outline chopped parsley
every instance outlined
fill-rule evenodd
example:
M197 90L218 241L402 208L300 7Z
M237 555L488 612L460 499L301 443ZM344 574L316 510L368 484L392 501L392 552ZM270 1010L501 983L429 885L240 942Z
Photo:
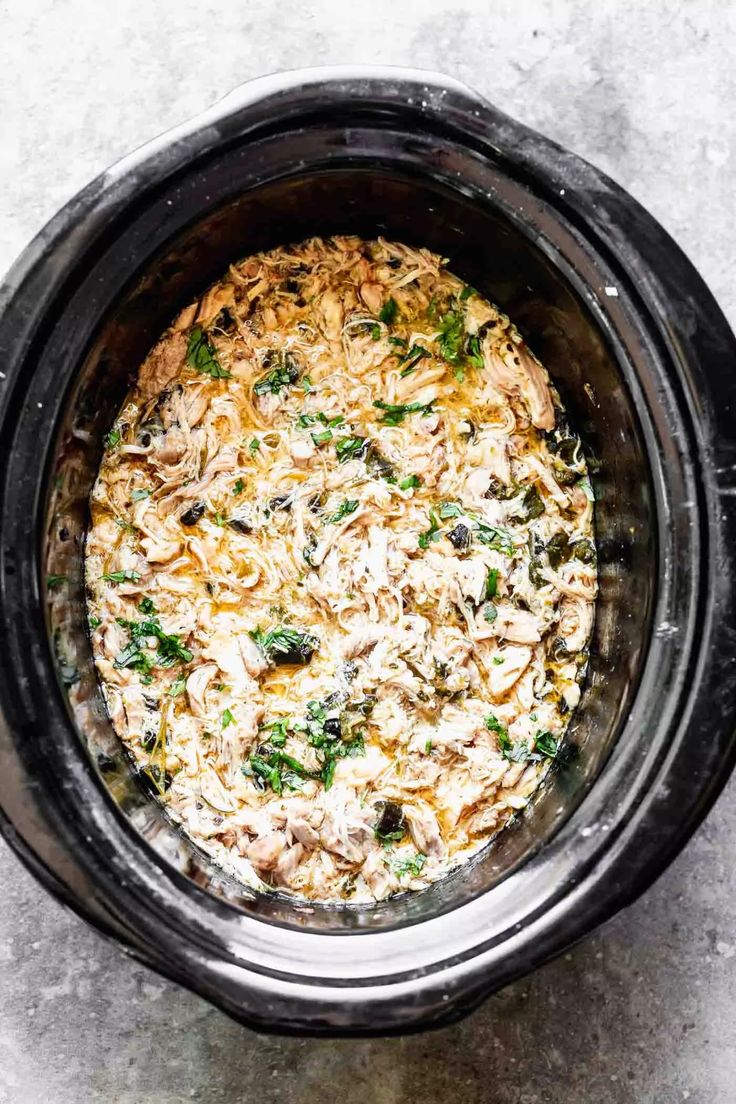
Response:
M134 622L118 618L118 623L129 630L131 637L130 641L115 659L114 665L117 669L128 668L134 669L147 676L155 666L166 668L172 667L176 662L189 663L193 658L193 653L182 645L179 635L166 633L155 616L149 616L141 622ZM149 638L155 638L159 647L154 657L148 652L143 650ZM145 599L140 603L144 613L153 607L148 606L143 610L143 602L151 602Z
M371 337L373 341L378 341L380 338L382 333L381 328L378 323L371 324L370 331Z
M149 497L152 493L150 489L137 489L132 492L131 497L131 502L137 502L145 499Z
M493 549L505 555L512 555L514 551L514 547L511 536L507 530L492 526L490 526L484 522L476 519L474 530L475 535L480 542Z
M104 447L110 450L120 444L121 440L121 433L116 428L107 433L103 439Z
M327 524L333 524L339 522L356 511L359 505L359 500L353 500L345 499L340 505L334 514L327 519Z
M474 367L483 369L484 365L479 336L476 333L468 338L466 346L466 354L468 362Z
M207 338L201 326L195 326L190 333L186 355L186 362L199 373L209 375L215 379L226 379L231 378L231 374L221 366L217 357L216 351Z
M302 387L305 394L311 392L313 388L312 381L310 376L306 375L302 379Z
M535 751L544 757L555 758L558 752L559 744L553 735L548 730L538 730L535 736Z
M440 318L438 344L440 353L444 360L453 365L459 365L462 360L466 335L462 313L458 311L449 311Z
M484 608L484 617L485 621L492 624L496 621L498 614L496 607L494 605L489 603Z
M352 459L359 458L364 453L366 445L366 439L359 436L350 436L336 439L335 447L338 459L342 463L346 462Z
M221 723L221 727L223 730L230 726L233 722L234 724L235 718L232 712L228 707L222 713Z
M91 631L96 630L102 622L98 616L93 616L89 618L89 627Z
M462 291L459 296L459 301L465 301L472 296L478 296L479 294L477 290L471 286L467 285Z
M487 601L497 596L497 586L499 574L498 569L493 568L488 570L485 587L485 598Z
M175 698L183 693L186 687L186 680L183 678L177 678L172 684L168 692L168 693L171 698Z
M398 877L402 877L409 874L413 877L419 877L426 862L426 855L418 851L413 858L402 859L394 861L394 870Z
M305 664L309 662L319 645L319 639L310 633L287 626L282 625L265 632L259 628L252 630L249 634L270 661L276 664Z
M416 474L412 474L399 482L399 488L403 490L418 488L421 484L421 479Z
M392 426L396 426L402 423L408 414L420 413L425 417L433 413L433 402L425 404L417 402L406 404L391 404L378 400L373 403L374 407L383 411L384 415L381 420L381 423Z
M317 423L333 428L342 424L345 420L344 415L337 415L329 417L320 411L314 414L303 413L298 416L298 423L301 428L307 428Z
M507 729L502 725L494 714L489 714L484 718L484 722L488 730L500 736L507 736Z
M445 520L463 515L464 512L460 504L449 502L441 502L439 509L439 515L441 519Z
M323 444L327 443L333 439L333 435L331 429L327 429L322 431L310 434L315 445L318 447Z
M102 574L103 581L118 583L129 582L138 582L142 577L140 573L134 570L121 570L112 572Z
M415 370L416 366L422 359L431 355L427 349L422 346L416 344L411 346L407 353L401 358L401 362L404 366L399 374L402 378L407 376Z
M258 397L267 394L280 394L281 390L296 383L299 377L298 369L293 357L288 353L282 353L278 366L255 383L253 390Z
M396 321L399 313L398 306L393 297L390 297L382 307L379 313L379 320L388 325L393 325Z
M260 439L254 437L250 442L248 447L250 452L253 454L260 450L261 444Z
M242 478L238 478L233 486L232 495L238 495L242 493L245 487L245 484Z
M54 574L46 576L46 585L49 590L54 590L59 588L64 583L68 581L68 576L59 574L55 575Z
M516 762L539 761L543 758L555 758L558 750L558 742L550 732L545 730L538 730L534 738L535 746L534 750L530 750L528 742L524 740L514 743L509 736L507 730L492 713L485 718L486 727L498 736L498 745L503 757L510 762Z
M156 609L152 599L148 597L144 597L139 604L139 608L141 612L147 615L155 615Z
M429 510L429 528L420 534L418 540L419 547L422 549L427 549L430 543L438 541L441 537L441 527L435 511Z

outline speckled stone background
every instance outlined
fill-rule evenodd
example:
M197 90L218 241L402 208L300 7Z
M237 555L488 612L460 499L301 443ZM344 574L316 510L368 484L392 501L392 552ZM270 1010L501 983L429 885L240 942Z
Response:
M736 7L722 0L651 2L568 0L312 0L199 0L12 0L0 3L0 174L0 267L5 268L57 207L115 158L212 101L239 82L273 69L369 60L442 69L473 84L501 107L597 163L647 205L689 252L736 325L733 267L736 250ZM5 1104L228 1104L241 1101L286 1104L349 1100L351 1104L594 1104L732 1104L736 1099L736 783L732 783L687 849L646 897L565 957L491 999L466 1022L434 1035L375 1041L299 1041L259 1037L238 1026L199 999L147 972L50 899L0 844L0 1103Z

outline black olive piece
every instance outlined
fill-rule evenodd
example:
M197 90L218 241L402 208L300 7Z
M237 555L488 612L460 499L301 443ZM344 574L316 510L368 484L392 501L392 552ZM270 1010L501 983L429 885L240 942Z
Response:
M524 495L522 506L527 520L531 520L540 516L544 513L544 503L536 486L530 486L527 490Z
M344 700L344 694L337 691L332 691L326 698L321 701L320 705L327 711L341 705Z
M198 501L180 515L180 523L186 526L193 526L201 519L205 511L205 503L202 501Z
M340 738L342 735L342 725L339 717L330 717L325 720L324 725L324 730L325 734L333 738Z
M364 716L368 716L372 713L377 701L376 695L368 694L359 702L354 706L355 710Z
M268 509L272 512L283 510L287 511L291 510L293 502L293 498L291 494L280 495L273 498L268 502Z
M390 481L395 482L396 478L395 468L371 442L365 459L369 470L373 474Z
M596 553L595 548L592 542L586 539L581 539L576 541L570 546L571 556L576 559L588 565L594 565L596 562Z
M299 290L299 285L297 280L289 278L285 282L284 287L287 292L294 294Z
M553 536L547 544L546 550L550 565L556 569L560 564L569 560L571 552L569 540L567 536L564 532L560 531Z
M406 829L402 806L388 800L379 804L380 812L374 830L376 836L380 839L400 839Z
M518 492L515 486L505 484L495 477L491 477L488 490L484 497L489 498L495 498L504 501L514 497Z
M448 533L448 538L455 548L459 550L463 550L469 548L471 536L469 528L462 523L458 523L453 530Z
M156 744L157 740L157 732L148 732L143 735L141 742L144 749L149 753L152 751Z
M305 665L310 662L315 650L313 647L306 645L291 647L285 651L273 651L272 658L275 664L280 665Z
M158 699L148 694L143 693L142 697L145 705L148 710L153 711L157 711L159 703Z
M226 331L235 328L235 319L227 307L223 307L212 324L212 326Z
M389 268L393 269L397 269L401 266L401 262L399 258L390 258L386 263Z
M242 534L247 534L252 532L252 526L242 518L234 517L228 520L227 525L233 530Z
M147 448L151 443L152 438L150 433L146 432L141 432L138 437L139 442L142 447Z

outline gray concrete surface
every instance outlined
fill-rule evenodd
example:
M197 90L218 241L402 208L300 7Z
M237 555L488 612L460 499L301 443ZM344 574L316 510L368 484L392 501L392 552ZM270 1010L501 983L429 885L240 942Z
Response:
M251 76L283 67L367 60L439 68L466 79L507 110L598 163L649 207L690 253L736 325L736 293L732 276L736 239L735 173L736 7L717 0L686 0L678 3L569 0L373 0L369 3L178 0L13 0L0 4L0 97L3 139L0 143L0 265L3 269L56 208L109 162ZM397 1104L409 1100L447 1104L676 1104L728 1104L736 1100L736 784L732 784L684 854L646 897L570 954L495 997L463 1024L430 1036L374 1041L285 1041L254 1036L195 998L133 963L42 893L5 847L0 848L0 1100L4 1104L164 1104L257 1101L262 1104L347 1100L352 1104Z

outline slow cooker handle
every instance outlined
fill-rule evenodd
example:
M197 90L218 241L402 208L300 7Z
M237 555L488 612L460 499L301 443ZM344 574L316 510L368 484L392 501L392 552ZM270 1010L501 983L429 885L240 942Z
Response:
M503 114L471 87L453 77L432 70L386 65L329 66L307 67L275 73L251 79L237 86L216 101L197 118L203 122L233 114L256 103L280 99L297 89L302 93L312 85L323 100L326 86L331 86L338 92L390 101L400 97L403 104L407 102L407 83L417 86L416 106L427 113L445 115L450 110L477 117L479 111Z

